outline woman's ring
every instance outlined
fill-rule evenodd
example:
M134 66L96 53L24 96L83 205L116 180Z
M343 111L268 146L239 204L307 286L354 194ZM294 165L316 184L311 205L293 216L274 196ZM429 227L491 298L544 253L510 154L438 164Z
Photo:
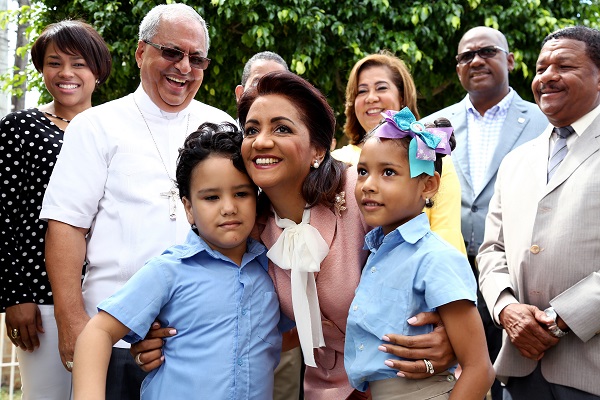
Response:
M17 328L13 328L11 332L11 338L14 339L18 339L20 337L20 333L18 329Z
M65 364L67 369L71 370L73 368L74 364L74 362L72 361L66 361Z
M434 368L431 362L432 361L426 360L428 359L423 359L424 363L425 363L426 367L427 368L426 373L432 374L433 375L435 373Z
M138 353L135 358L135 360L134 358L136 364L141 367L142 366L145 364L141 361L140 357L141 355L141 353Z

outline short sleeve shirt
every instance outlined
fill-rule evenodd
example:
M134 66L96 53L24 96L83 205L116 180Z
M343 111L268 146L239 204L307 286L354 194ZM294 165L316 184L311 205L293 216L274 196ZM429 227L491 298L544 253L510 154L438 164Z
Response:
M416 335L428 333L432 330L431 326L413 327L405 321L420 312L433 311L438 307L451 302L465 299L476 303L476 283L467 258L461 253L430 230L427 217L422 213L385 236L380 226L368 233L365 239L365 246L371 253L363 270L360 282L349 310L345 348L345 367L352 386L365 392L369 381L394 378L397 371L383 365L386 360L395 356L377 350L383 335L393 333L404 335Z
M158 319L162 326L174 326L178 334L165 340L163 351L166 363L148 375L142 386L142 399L181 399L202 398L225 399L266 399L272 396L274 370L278 363L281 346L281 336L278 326L280 319L279 304L272 281L269 276L265 247L252 239L248 239L248 249L242 260L241 267L220 253L211 249L198 235L191 230L184 244L171 247L161 255L150 260L115 294L97 307L112 315L131 330L124 340L131 342L139 341L145 336L154 320Z

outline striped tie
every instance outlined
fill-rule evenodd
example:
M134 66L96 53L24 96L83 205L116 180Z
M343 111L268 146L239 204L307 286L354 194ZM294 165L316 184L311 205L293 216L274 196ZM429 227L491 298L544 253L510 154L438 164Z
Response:
M547 181L549 182L551 178L556 171L566 155L568 150L567 145L567 137L574 132L573 128L570 126L565 126L567 127L554 128L554 133L555 131L558 137L555 143L551 154L548 163L548 168Z

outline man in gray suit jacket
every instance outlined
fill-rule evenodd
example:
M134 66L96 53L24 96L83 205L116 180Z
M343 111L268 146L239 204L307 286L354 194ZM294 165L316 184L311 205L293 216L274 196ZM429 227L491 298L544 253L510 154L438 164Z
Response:
M490 200L493 193L497 170L504 156L520 145L538 136L548 124L548 120L535 104L523 100L509 85L509 73L514 67L514 56L509 50L505 36L495 29L480 26L471 29L464 34L459 44L456 70L460 81L467 94L462 101L426 117L423 121L432 121L439 117L448 117L454 128L457 145L452 154L461 186L461 227L471 265L476 277L478 273L475 263L475 257L483 240L485 220ZM493 322L480 295L478 307L485 326L490 358L494 361L501 347L501 332ZM497 381L492 388L492 399L502 400L501 386Z
M504 329L503 345L494 366L498 376L506 385L506 391L512 399L600 399L600 174L600 31L580 26L560 30L546 37L537 62L532 88L537 103L551 123L539 137L523 145L506 156L500 167L486 222L484 242L477 257L480 273L480 289L494 318Z

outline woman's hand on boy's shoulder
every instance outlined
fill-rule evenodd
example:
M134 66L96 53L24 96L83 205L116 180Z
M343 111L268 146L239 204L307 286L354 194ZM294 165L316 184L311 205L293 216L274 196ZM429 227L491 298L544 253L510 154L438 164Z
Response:
M169 337L176 335L176 330L171 327L162 328L158 322L154 322L149 332L143 340L131 345L130 352L134 358L137 365L145 372L149 372L159 367L164 362L164 356L162 353L162 348L164 344L163 339Z

